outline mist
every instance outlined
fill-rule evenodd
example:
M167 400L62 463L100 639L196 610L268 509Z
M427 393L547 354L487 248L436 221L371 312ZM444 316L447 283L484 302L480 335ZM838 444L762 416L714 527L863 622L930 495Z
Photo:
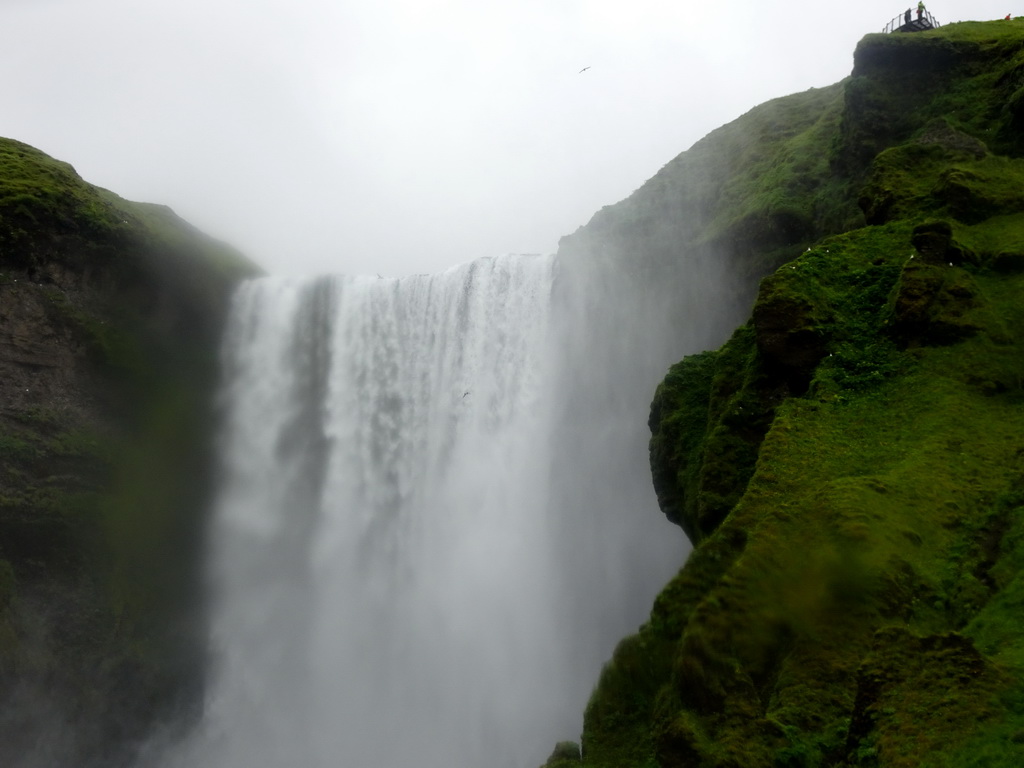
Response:
M240 288L225 339L220 494L210 533L211 664L203 716L185 738L150 746L139 764L149 768L264 766L497 766L504 768L540 765L557 741L579 738L587 696L616 643L644 622L656 593L685 561L687 539L657 509L646 460L646 415L653 389L671 361L722 340L739 314L720 261L697 255L675 264L644 256L623 273L621 257L580 237L556 256L509 256L477 260L439 273L395 279L372 277L262 278Z
M857 40L880 29L904 8L877 0L836 8L804 0L771 5L742 0L718 10L699 3L526 2L504 7L462 1L357 3L217 0L138 4L125 0L0 2L0 63L17 75L6 82L2 132L72 163L85 178L131 199L167 204L205 232L230 242L274 274L347 273L393 276L435 272L472 259L509 253L553 253L559 239L583 225L598 208L626 197L665 163L714 128L771 98L836 82L849 74ZM1003 18L1007 4L985 0L929 6L939 20Z

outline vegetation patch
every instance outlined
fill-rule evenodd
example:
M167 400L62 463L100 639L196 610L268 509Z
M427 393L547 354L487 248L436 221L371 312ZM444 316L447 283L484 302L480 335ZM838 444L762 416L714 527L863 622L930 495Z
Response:
M0 139L0 373L0 686L10 694L0 704L0 764L19 764L51 735L44 731L56 716L69 723L67 741L76 765L126 765L150 726L196 711L204 667L203 614L198 592L201 523L206 507L211 398L220 325L231 286L257 271L233 250L198 233L164 208L130 203L82 181L72 168L18 142Z
M1024 601L1024 316L1019 299L1024 288L1024 184L1018 91L1024 81L1024 27L1016 22L963 23L916 35L868 36L858 48L854 75L843 87L842 106L820 126L838 182L820 192L858 200L866 221L801 246L760 288L750 321L721 350L688 357L668 373L652 404L651 469L663 510L682 525L696 546L687 563L656 599L649 622L619 647L592 696L583 732L584 766L699 766L760 768L1016 766L1024 756L1024 648L1019 623ZM764 144L763 177L772 187L786 183L769 169L788 164L785 143Z

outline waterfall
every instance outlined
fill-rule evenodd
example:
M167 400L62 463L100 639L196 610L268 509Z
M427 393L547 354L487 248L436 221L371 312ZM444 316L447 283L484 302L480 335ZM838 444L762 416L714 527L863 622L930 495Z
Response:
M657 510L646 464L646 411L654 387L670 363L708 341L717 313L693 314L690 330L652 333L666 319L657 285L644 292L578 262L537 255L476 260L436 275L389 279L373 277L263 278L241 286L225 338L221 491L211 534L212 677L202 724L161 765L219 768L399 768L536 768L556 741L578 737L585 700L616 641L643 622L655 592L684 560L685 539Z

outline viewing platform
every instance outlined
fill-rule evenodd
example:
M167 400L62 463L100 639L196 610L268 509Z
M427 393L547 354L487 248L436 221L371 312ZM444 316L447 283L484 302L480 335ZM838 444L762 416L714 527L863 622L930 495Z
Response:
M924 31L936 28L940 26L939 22L934 18L930 12L925 9L919 19L916 10L908 10L907 12L896 17L883 28L883 33L902 32L913 32Z

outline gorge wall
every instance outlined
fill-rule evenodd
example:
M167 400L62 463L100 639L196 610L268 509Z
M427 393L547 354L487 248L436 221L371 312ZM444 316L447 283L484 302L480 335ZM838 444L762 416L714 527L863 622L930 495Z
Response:
M833 234L787 254L780 268L761 282L750 318L720 350L689 356L673 367L655 394L650 416L652 473L662 509L696 544L687 564L660 594L641 632L622 641L602 675L586 712L582 746L559 744L548 766L886 766L1007 766L1019 764L1024 750L1024 675L1020 613L1024 432L1024 316L1019 305L1024 269L1024 164L1020 115L1024 81L1024 23L1017 21L957 24L920 35L868 35L857 48L853 75L841 85L835 120L801 147L799 159L827 158L834 204L856 201L864 217L842 226L842 217L819 220ZM781 152L762 159L766 176L794 161Z
M14 140L0 140L0 764L18 767L123 765L156 721L194 714L203 682L205 629L196 589L208 476L211 396L217 373L216 352L226 298L235 282L258 271L229 248L201 236L165 208L130 203L83 182L72 168Z

